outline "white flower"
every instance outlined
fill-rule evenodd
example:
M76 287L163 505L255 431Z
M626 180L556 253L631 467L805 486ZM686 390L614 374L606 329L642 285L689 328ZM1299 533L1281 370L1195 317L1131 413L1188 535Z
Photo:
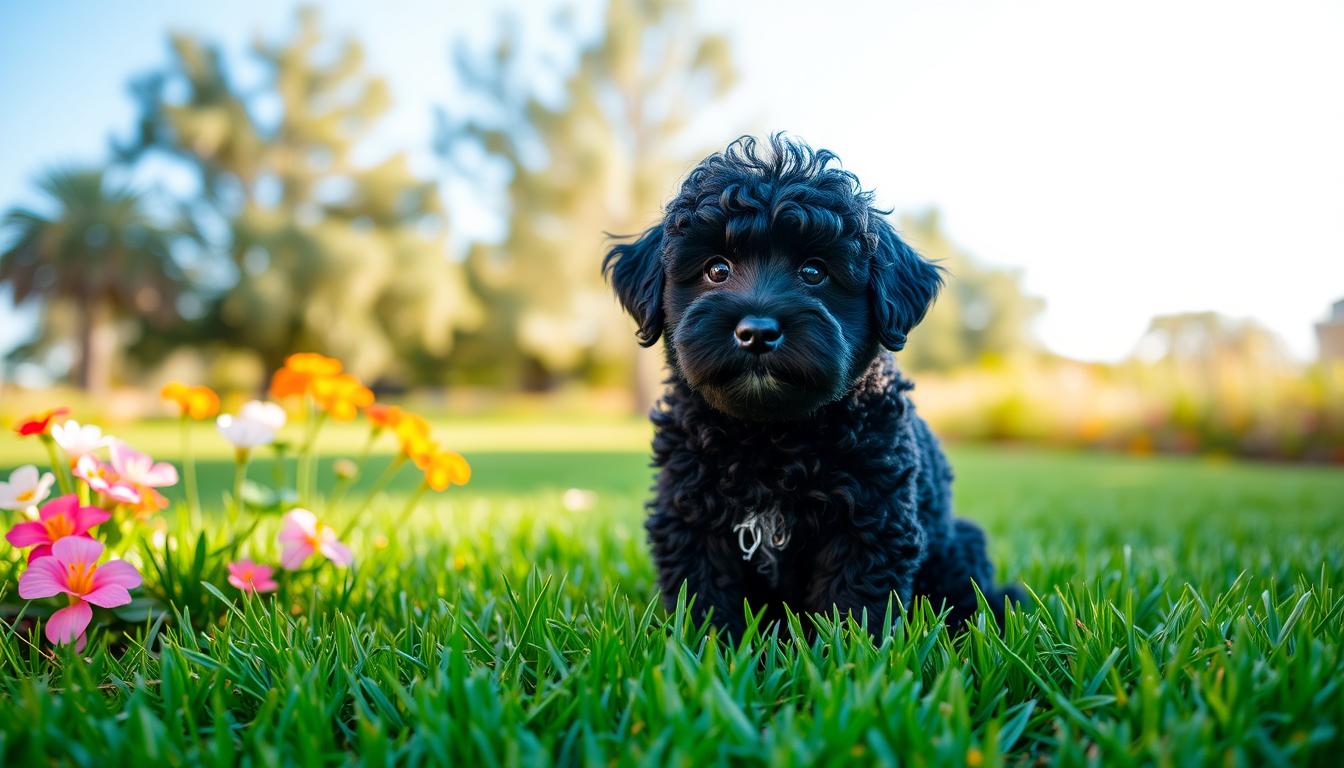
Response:
M239 417L267 425L277 432L286 425L286 414L282 407L274 403L253 400L248 402L241 408Z
M81 457L91 454L98 449L108 444L108 438L104 437L100 428L95 425L81 425L73 419L52 427L51 434L56 443L62 448L72 462L76 462Z
M49 472L40 474L34 465L25 465L16 469L10 474L9 482L0 482L0 508L11 510L25 510L39 504L49 496L55 477Z
M279 429L285 424L284 410L275 404L258 401L251 401L245 404L237 416L222 415L217 418L217 426L223 437L239 449L249 449L273 442Z

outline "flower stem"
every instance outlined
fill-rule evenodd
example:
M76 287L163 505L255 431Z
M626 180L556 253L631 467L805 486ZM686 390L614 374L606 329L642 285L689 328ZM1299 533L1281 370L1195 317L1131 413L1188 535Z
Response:
M47 450L53 471L56 477L63 496L74 492L72 479L69 473L69 468L60 459L54 439L48 434L43 433L40 438Z
M358 479L363 476L364 470L373 445L380 432L378 427L371 429L357 460L355 476L339 484L329 503L329 516L333 513L348 491Z
M420 500L429 488L428 482L422 482L418 489L412 495L403 511L399 522L398 527L404 526L409 520L412 513Z
M315 493L316 479L316 469L314 465L313 447L318 433L325 418L326 413L317 409L310 395L305 395L305 402L308 419L307 432L301 451L301 478L298 491L301 502L311 504Z
M249 458L249 450L244 448L237 448L235 455L235 472L233 488L233 519L236 520L241 514L243 507L242 490L246 475Z
M193 525L199 523L200 513L200 507L199 492L197 482L195 461L190 439L190 425L188 415L184 412L180 417L181 435L181 441L183 449L183 470L187 499Z
M374 498L385 488L407 460L405 454L401 453L394 457L365 496L347 524L338 537L343 540L353 529Z

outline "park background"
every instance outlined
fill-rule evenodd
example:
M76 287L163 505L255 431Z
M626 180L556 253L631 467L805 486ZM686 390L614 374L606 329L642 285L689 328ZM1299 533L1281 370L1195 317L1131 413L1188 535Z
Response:
M95 3L0 4L0 428L55 408L183 471L159 510L117 504L95 536L145 577L126 604L96 609L82 651L43 636L64 598L25 600L16 591L31 569L23 548L0 543L0 765L1060 765L1334 765L1344 745L1344 204L1344 5L1328 2L743 2L604 0L561 2ZM951 629L927 600L895 606L875 641L855 617L801 616L730 639L661 604L641 525L651 480L647 410L659 392L661 350L642 350L598 272L607 234L642 231L694 162L739 135L779 130L837 152L920 250L949 269L948 288L897 359L918 381L913 397L949 447L957 513L984 527L999 576L1030 595L998 628L986 611ZM270 383L294 351L334 355L386 403L429 417L434 459L467 457L467 484L438 483L375 416L288 396L288 421L270 446L240 452L218 429L160 398L165 382L211 385L231 418L248 399L286 396ZM275 566L297 505L338 529L354 559L281 570L264 596L230 578L237 557ZM0 434L0 482L31 464L64 472L52 441ZM35 509L0 512L13 532Z
M257 394L288 352L316 351L336 356L380 393L444 416L636 423L657 396L662 352L640 350L597 268L609 233L635 233L653 221L691 164L740 134L784 130L836 151L892 212L907 240L949 269L949 286L898 360L918 380L918 406L945 437L1148 453L1173 452L1344 462L1344 304L1343 106L1323 95L1344 62L1324 35L1338 24L1338 7L1305 3L1285 9L1188 7L1084 15L1047 2L1013 10L967 5L858 4L830 10L824 29L809 27L810 6L786 3L767 13L682 2L446 5L395 3L376 13L358 4L200 8L149 2L135 11L77 3L12 7L4 13L3 229L0 264L0 421L57 401L111 422L169 414L156 392L169 379L203 381L235 403ZM1207 21L1207 38L1194 56L1181 35Z

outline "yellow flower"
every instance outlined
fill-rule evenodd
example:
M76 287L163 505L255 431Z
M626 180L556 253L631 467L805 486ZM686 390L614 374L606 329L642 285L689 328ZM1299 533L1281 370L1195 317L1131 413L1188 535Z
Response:
M319 377L312 381L312 392L316 405L335 419L341 421L348 421L354 419L360 410L373 404L374 398L373 393L351 374L342 374L334 376Z
M436 451L425 459L424 463L417 461L424 474L426 484L437 491L444 491L451 485L465 485L470 479L471 469L469 464L464 457L454 451Z
M195 420L201 420L213 417L219 412L220 400L217 394L211 388L201 385L191 386L175 381L165 385L161 391L161 395L164 399L177 405L181 414Z
M395 434L401 446L402 453L408 457L413 458L418 454L425 452L426 448L433 445L430 436L430 427L427 421L419 415L403 411L394 428Z

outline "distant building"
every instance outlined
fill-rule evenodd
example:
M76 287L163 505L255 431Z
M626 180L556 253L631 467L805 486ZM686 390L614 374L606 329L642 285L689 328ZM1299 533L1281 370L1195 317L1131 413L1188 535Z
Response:
M1333 303L1329 318L1325 321L1317 324L1316 329L1319 351L1319 356L1322 361L1344 361L1344 298Z

